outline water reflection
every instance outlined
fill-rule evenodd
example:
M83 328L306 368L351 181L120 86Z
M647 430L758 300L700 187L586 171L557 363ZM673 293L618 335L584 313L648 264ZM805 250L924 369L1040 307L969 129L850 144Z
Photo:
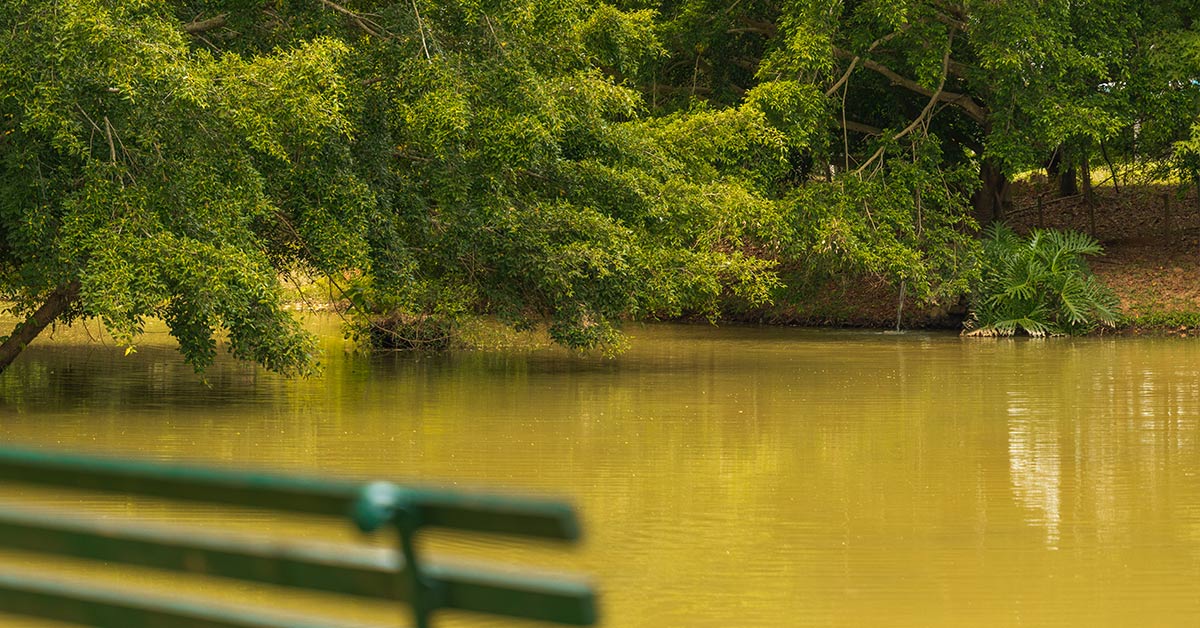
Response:
M1200 611L1200 487L1196 441L1200 411L1200 346L1184 341L1122 340L976 341L938 334L891 335L793 330L662 326L635 328L631 352L614 360L578 357L554 350L373 357L344 352L331 325L325 377L292 383L223 360L201 381L164 345L144 345L128 359L112 348L83 348L69 341L34 348L0 379L0 429L7 440L236 464L573 495L583 510L590 535L586 549L570 556L504 546L505 557L588 570L602 581L610 626L1070 626L1187 625ZM484 547L452 539L443 542L467 553L489 553Z
M1011 392L1008 410L1008 441L1009 467L1012 478L1014 497L1019 504L1030 512L1028 522L1045 530L1047 548L1056 549L1059 541L1061 455L1056 431L1041 428L1029 405L1029 400Z

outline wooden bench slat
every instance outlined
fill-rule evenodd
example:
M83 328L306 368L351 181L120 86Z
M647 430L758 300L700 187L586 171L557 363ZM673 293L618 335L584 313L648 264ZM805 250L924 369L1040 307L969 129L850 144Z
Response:
M79 583L50 580L32 576L0 573L0 594L5 612L100 628L379 628L378 625L351 624L341 620L315 620L308 616L289 615L266 611L258 608L216 605L208 601L173 598L137 591L131 592Z
M0 509L0 546L20 550L163 569L173 571L372 598L408 601L408 588L399 584L404 564L395 551L340 545L316 545L220 536L151 525L109 520L80 520L53 513L8 508ZM439 565L425 565L426 576L443 587L447 594L440 607L579 625L595 623L595 597L587 583L555 576L503 573L473 565Z
M450 608L573 625L591 626L597 622L597 603L595 593L587 583L569 579L506 573L490 573L462 567L433 564L425 568L428 575L448 584L443 608Z
M421 559L413 540L425 526L573 541L579 537L578 521L570 505L545 500L471 495L456 492L397 486L386 482L363 483L107 458L0 447L0 481L296 513L350 518L364 531L392 530L400 547L385 552L360 546L332 546L208 534L165 526L118 520L89 520L63 508L50 513L0 506L0 547L328 592L408 602L417 628L428 628L432 610L455 609L576 625L594 625L597 616L595 596L588 584L556 576L490 571L473 566L428 563ZM0 610L65 621L117 628L323 628L347 625L278 616L158 596L137 590L127 592L0 574Z
M289 587L314 589L334 593L403 601L408 592L396 580L401 561L394 551L368 549L350 546L320 546L221 536L189 530L123 521L76 519L57 514L2 508L0 512L0 546L25 551L120 563L186 573L236 579Z
M45 452L0 446L0 479L29 484L277 510L298 513L341 517L349 514L362 493L363 483L355 482L206 468L202 467ZM483 532L568 540L579 538L579 525L573 509L569 505L545 500L488 496L468 496L446 491L419 489L404 489L408 503L420 509L422 525Z

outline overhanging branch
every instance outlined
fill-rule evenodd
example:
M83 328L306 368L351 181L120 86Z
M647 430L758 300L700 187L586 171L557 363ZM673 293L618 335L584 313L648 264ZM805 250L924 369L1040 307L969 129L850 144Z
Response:
M981 124L985 124L987 120L987 112L984 107L965 94L941 90L935 91L925 87L913 80L900 75L886 66L870 59L860 59L861 65L889 79L892 84L897 85L915 93L928 97L932 97L936 94L938 101L949 103L960 108L973 120ZM857 56L844 50L835 48L835 55L842 58L853 59ZM952 62L946 61L947 70Z
M196 35L218 28L223 27L227 22L227 14L221 14L214 17L203 20L195 21L186 24L182 27L184 31L189 34Z
M918 116L910 125L893 136L892 141L897 141L910 133L927 121L943 93L943 89L949 74L948 70L950 50L948 45L942 61L942 75L937 90L930 94L930 100ZM872 156L855 171L856 174L862 172L872 163L883 155L886 146L880 146Z
M867 135L876 136L883 136L883 130L879 128L863 123L851 120L838 120L838 123L847 130Z

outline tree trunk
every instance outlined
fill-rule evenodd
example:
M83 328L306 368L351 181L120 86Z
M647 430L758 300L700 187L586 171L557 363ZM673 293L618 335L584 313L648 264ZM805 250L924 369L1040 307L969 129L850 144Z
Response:
M1078 180L1075 166L1070 166L1063 169L1059 174L1058 178L1059 196L1064 197L1074 196L1079 194Z
M1065 146L1059 145L1045 165L1048 177L1059 188L1059 197L1067 197L1079 194L1076 171L1074 165L1065 165L1063 156L1066 150Z
M1090 205L1094 202L1094 190L1092 185L1090 167L1090 159L1085 155L1080 163L1080 177L1082 181L1083 193L1085 202Z
M78 297L80 288L79 281L73 281L54 290L40 307L24 321L16 326L13 331L0 345L0 372L4 371L16 358L23 349L31 342L51 323L67 310Z
M1089 234L1094 238L1098 238L1096 225L1095 210L1095 201L1093 188L1091 180L1090 163L1090 159L1086 153L1080 163L1080 177L1082 181L1084 202L1088 213L1089 227Z
M1011 192L1009 182L1002 169L991 160L986 159L982 162L980 176L982 185L973 198L974 215L981 227L1002 220L1007 209L1011 204Z

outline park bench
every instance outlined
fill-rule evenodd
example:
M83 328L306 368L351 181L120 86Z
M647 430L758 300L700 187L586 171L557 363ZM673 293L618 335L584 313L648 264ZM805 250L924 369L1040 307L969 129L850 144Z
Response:
M276 511L285 515L342 517L366 533L391 530L396 541L394 549L369 551L348 543L344 551L306 541L280 542L151 523L89 519L61 506L54 511L0 502L0 548L179 572L346 596L346 603L367 597L407 604L416 628L427 628L434 610L453 609L572 625L593 625L596 620L594 593L585 582L560 577L427 562L419 555L414 537L426 528L570 541L578 538L579 528L572 508L559 502L403 487L384 482L367 483L233 471L0 447L0 481L19 487L37 486ZM82 625L118 628L344 628L348 623L253 607L235 606L123 586L109 587L59 578L15 574L0 563L0 612Z

